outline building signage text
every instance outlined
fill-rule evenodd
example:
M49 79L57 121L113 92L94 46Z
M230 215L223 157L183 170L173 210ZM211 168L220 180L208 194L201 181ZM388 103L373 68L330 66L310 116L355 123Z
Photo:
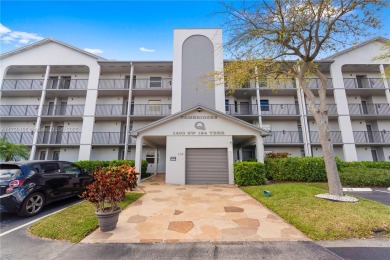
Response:
M196 120L201 119L218 119L218 117L216 116L182 116L179 118L184 119L198 119Z

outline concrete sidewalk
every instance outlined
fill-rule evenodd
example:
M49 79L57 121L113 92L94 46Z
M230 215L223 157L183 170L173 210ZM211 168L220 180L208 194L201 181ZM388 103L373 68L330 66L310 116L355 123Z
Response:
M233 185L170 185L164 183L165 175L158 175L142 183L140 187L146 194L126 209L120 215L117 227L114 231L105 233L97 230L83 240L82 243L144 243L157 242L161 243L178 242L215 242L238 241L309 241L307 237L295 228L238 188Z

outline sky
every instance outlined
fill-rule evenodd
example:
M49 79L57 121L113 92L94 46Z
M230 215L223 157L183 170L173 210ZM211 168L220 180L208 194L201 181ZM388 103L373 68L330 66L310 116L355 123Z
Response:
M116 1L94 1L90 0L78 1L57 1L51 0L37 1L1 0L0 5L0 52L4 53L45 38L50 37L96 54L108 59L123 60L172 60L173 50L173 28L219 28L223 25L222 17L214 14L222 8L218 1L207 0L189 1L132 1L128 0ZM390 8L383 12L383 29L375 34L390 38ZM224 34L225 43L228 37Z

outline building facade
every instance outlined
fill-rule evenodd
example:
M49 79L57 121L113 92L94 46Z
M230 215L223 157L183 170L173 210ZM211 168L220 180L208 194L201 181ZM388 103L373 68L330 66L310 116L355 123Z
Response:
M307 108L304 96L294 79L279 86L277 92L269 88L266 80L251 82L231 95L225 93L224 82L218 82L210 89L199 78L211 71L219 71L223 69L222 33L220 29L179 29L174 31L174 52L172 61L118 61L108 60L52 39L47 39L2 55L0 76L1 84L0 104L1 128L0 137L6 137L11 142L27 144L31 148L30 159L91 160L136 159L138 168L141 158L149 161L148 172L165 172L169 183L200 183L204 182L233 183L232 162L253 157L262 162L265 152L287 152L292 156L318 156L322 154L315 122ZM385 38L375 38L318 62L321 71L329 77L327 92L329 108L329 125L336 155L346 161L390 161L390 95L389 82L384 72L390 63L373 59L381 53ZM193 173L204 170L205 166L216 174L200 176ZM314 78L309 80L311 88L316 91L319 81Z

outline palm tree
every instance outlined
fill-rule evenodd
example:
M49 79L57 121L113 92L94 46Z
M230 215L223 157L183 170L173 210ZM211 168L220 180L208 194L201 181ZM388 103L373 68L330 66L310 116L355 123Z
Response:
M8 141L6 137L4 137L0 139L0 159L7 161L16 160L21 158L26 159L29 157L29 151L27 146L21 144L17 144L11 143Z

